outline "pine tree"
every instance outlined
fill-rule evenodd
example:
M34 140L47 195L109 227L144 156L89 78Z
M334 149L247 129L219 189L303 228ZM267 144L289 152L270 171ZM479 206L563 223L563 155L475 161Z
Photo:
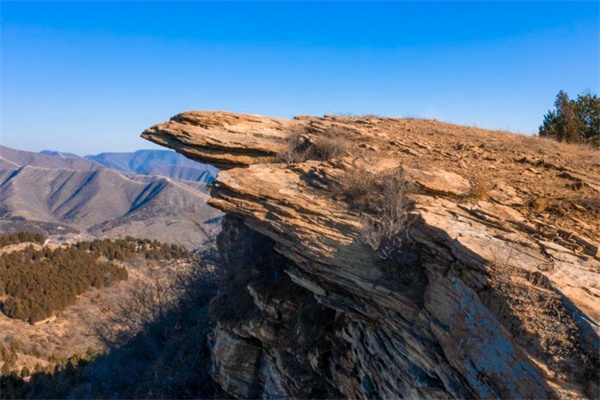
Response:
M578 142L580 138L580 133L579 133L581 122L577 117L575 111L575 106L569 99L568 95L561 90L557 96L555 104L557 111L557 130L559 140L574 143Z
M582 122L582 135L585 139L600 148L600 98L590 92L588 92L582 95L579 95L575 104L575 109L577 116Z
M550 137L560 141L575 143L579 142L590 143L596 147L600 147L600 99L595 95L588 93L578 96L577 100L570 100L567 94L561 90L556 97L555 106L555 110L549 110L545 116L542 124L539 128L539 136Z

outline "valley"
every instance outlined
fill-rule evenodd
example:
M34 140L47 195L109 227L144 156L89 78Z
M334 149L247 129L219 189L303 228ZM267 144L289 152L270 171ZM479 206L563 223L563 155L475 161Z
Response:
M209 273L199 262L199 256L191 253L203 253L210 249L220 228L221 213L208 205L206 184L212 182L217 169L191 161L171 151L144 150L132 153L107 153L85 157L53 151L33 153L0 146L0 238L8 238L0 250L0 368L3 376L50 377L73 360L93 358L105 353L117 331L121 337L131 337L155 319L157 307L172 309L177 305L187 282L200 274ZM54 397L56 385L43 383L39 388L44 397ZM0 397L14 396L16 392L1 382ZM136 309L136 318L131 315L131 309ZM128 323L118 320L126 315ZM111 275L118 272L118 279Z
M97 332L122 305L128 305L133 293L139 293L142 287L152 287L158 285L165 289L175 284L177 279L190 274L197 265L195 257L181 249L168 245L147 241L127 241L115 242L105 240L62 245L25 242L8 245L0 249L0 301L2 308L0 315L0 353L3 373L21 372L25 366L30 371L52 370L57 361L78 354L84 354L88 351L99 351L105 349L105 343L99 340ZM28 288L26 293L17 295L13 292L16 281L2 268L11 267L9 255L15 256L19 259L31 257L25 254L40 254L43 258L30 266L38 270L45 259L43 255L69 251L72 259L77 260L91 251L95 247L108 254L114 254L116 258L101 256L98 261L103 265L109 262L125 272L124 276L107 284L91 282L91 286L81 290L65 308L51 309L37 317L26 308L9 317L7 306L12 297L26 305L26 300L32 295L38 307L44 308L50 299L44 299L50 291L38 292L24 281L32 278L41 283L53 286L51 293L52 299L57 298L62 290L51 274L42 280L25 265L16 270L23 276L15 278ZM62 273L67 273L67 282L76 282L79 272L64 270L64 261L57 260ZM76 261L83 273L88 269L81 261ZM10 295L27 297L14 297Z
M214 178L215 168L190 161L173 152L161 151L142 151L134 153L104 153L96 157L82 158L73 156L66 157L49 152L42 154L16 150L0 146L0 232L34 231L50 235L58 241L98 238L119 238L127 236L154 239L184 246L191 250L201 248L203 243L218 232L218 223L221 213L205 205L208 198L205 185Z

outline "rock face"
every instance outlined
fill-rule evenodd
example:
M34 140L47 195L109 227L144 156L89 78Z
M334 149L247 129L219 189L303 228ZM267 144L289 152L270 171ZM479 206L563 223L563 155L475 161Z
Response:
M285 120L220 112L189 112L144 131L145 138L174 149L198 161L221 167L209 204L227 213L218 244L231 279L213 301L213 312L218 323L212 337L212 375L227 393L240 398L324 397L377 398L551 398L598 397L598 356L600 349L600 175L600 153L548 141L430 121L382 118L301 117ZM400 170L409 187L408 216L400 233L402 244L387 258L364 243L365 215L384 227L385 204L378 200L377 184L365 193L358 191L361 182ZM332 159L302 160L294 164L278 163L279 155L289 150L290 137L302 144L293 150L307 154L326 138L340 148ZM370 201L360 210L352 206L358 192ZM534 203L541 198L547 205L541 212Z

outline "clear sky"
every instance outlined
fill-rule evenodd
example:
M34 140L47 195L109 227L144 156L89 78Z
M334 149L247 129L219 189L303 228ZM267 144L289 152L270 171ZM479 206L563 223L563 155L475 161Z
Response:
M239 2L235 3L213 2L13 2L1 1L1 145L33 151L49 149L86 154L154 147L138 137L142 130L181 111L208 109L286 117L343 113L435 118L458 123L535 134L545 112L552 107L556 95L561 88L573 97L587 89L598 94L600 83L600 2L578 2L448 2Z

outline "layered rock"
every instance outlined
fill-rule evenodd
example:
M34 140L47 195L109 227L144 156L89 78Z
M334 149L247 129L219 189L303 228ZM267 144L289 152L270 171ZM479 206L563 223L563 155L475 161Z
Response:
M240 398L322 397L387 398L597 397L600 306L600 256L599 252L600 176L591 172L600 165L600 157L593 151L573 155L568 148L540 140L422 120L401 120L372 118L308 117L286 120L218 112L190 112L144 131L143 137L176 150L196 160L221 167L210 204L228 214L218 243L232 277L230 288L224 288L216 304L239 304L235 310L222 310L213 337L213 376L226 392ZM378 211L353 210L348 192L337 190L347 177L364 170L375 176L401 169L411 188L409 216L402 234L404 246L387 259L361 241L366 212L376 216ZM327 161L309 160L293 164L278 163L293 132L300 133L306 150L324 136L343 142L343 153ZM541 200L546 203L541 212L536 203Z

